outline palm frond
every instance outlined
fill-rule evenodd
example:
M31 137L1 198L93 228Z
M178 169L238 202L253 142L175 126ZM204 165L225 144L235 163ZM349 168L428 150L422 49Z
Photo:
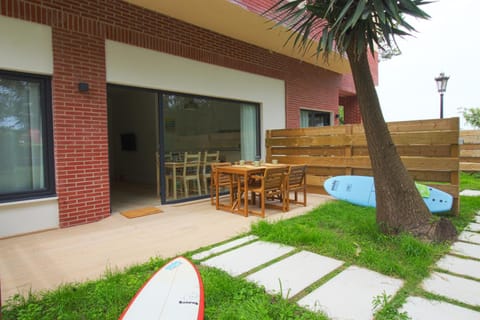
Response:
M280 26L285 26L291 33L287 39L287 43L293 41L293 45L305 53L316 43L316 55L322 53L326 55L334 51L344 53L349 46L355 46L357 52L365 52L367 48L373 53L375 46L397 49L396 37L402 37L410 35L416 31L414 27L405 20L407 16L424 19L428 19L429 15L419 7L432 2L423 0L291 0L279 0L267 12L274 13L272 19L276 21L274 28Z

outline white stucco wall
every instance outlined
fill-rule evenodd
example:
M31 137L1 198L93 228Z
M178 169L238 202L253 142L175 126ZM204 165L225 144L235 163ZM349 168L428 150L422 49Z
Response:
M48 75L53 74L53 56L51 28L47 26L14 19L3 16L0 16L0 69L14 71ZM59 224L58 202L56 197L48 199L42 199L4 203L0 203L0 238L13 235L32 232L46 229L57 228Z
M286 124L285 115L285 85L283 80L276 79L230 69L179 57L155 51L106 40L106 59L107 79L108 83L163 90L222 98L260 103L261 107L261 143L262 157L265 158L265 130L284 128Z
M7 70L50 75L53 73L53 57L51 27L16 19L6 17L0 15L0 69Z
M0 203L0 238L10 236L55 228L59 227L58 199L55 197L50 198L15 202L11 203Z

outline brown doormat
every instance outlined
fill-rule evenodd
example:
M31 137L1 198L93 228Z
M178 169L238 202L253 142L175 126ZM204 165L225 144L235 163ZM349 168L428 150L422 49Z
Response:
M158 213L162 212L162 210L156 207L146 207L142 208L119 212L124 216L130 219Z

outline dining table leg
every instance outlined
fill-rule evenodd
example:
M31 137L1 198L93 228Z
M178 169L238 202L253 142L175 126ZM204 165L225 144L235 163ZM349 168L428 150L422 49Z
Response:
M173 185L172 184L173 191L173 197L175 201L177 198L177 188L176 171L176 167L174 164L173 169L173 175L172 173L173 183L172 181Z
M217 170L215 170L215 179L216 183L215 188L216 195L215 193L216 199L216 209L219 210L219 192L220 190L218 180L219 182L219 174Z
M243 180L244 186L244 216L247 217L248 215L248 179L248 175L245 171ZM239 187L239 193L241 189Z

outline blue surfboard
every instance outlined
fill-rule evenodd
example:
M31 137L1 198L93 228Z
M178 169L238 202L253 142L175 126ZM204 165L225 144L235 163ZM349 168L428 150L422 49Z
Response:
M335 176L328 179L324 182L324 187L327 193L336 198L342 200L361 206L376 207L376 197L373 177L367 176ZM419 191L428 208L432 213L436 213L450 211L453 204L453 197L449 194L438 189L417 183L417 188Z

